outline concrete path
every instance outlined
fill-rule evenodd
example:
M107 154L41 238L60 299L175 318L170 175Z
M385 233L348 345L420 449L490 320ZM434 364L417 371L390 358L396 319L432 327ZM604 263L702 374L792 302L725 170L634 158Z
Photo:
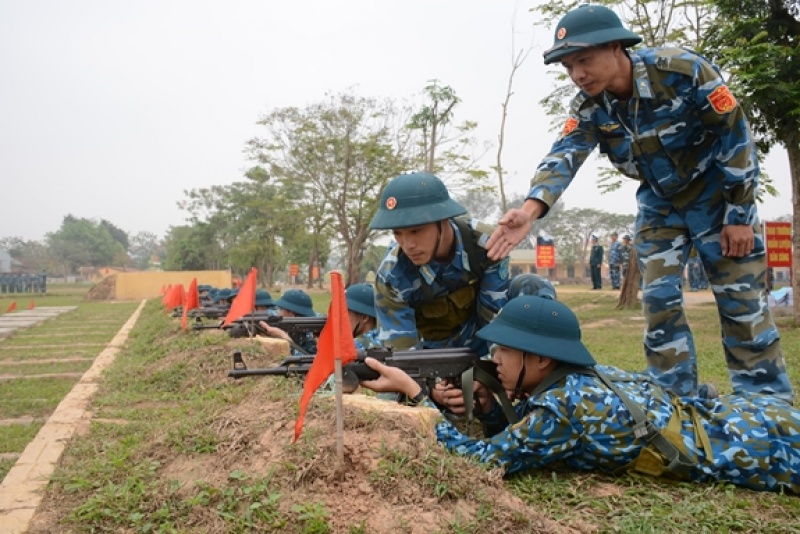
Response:
M63 313L76 309L76 306L64 306L60 307L40 307L29 310L22 310L0 314L0 339L7 337L15 331L19 329L26 328L37 325L49 319L57 316Z
M87 411L91 398L97 389L102 371L113 363L117 353L122 347L146 303L142 301L140 305L107 346L97 357L92 366L61 402L45 424L25 449L0 485L0 534L20 534L26 531L41 501L42 493L47 485L59 459L76 428L79 421L87 417Z

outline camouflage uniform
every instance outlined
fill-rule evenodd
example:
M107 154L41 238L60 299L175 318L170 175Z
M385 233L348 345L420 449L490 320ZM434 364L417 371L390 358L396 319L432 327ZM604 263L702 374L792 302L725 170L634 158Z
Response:
M378 338L379 330L376 328L358 336L354 339L355 345L357 350L365 350L375 348L380 348L381 344Z
M620 289L621 271L620 269L622 260L621 253L621 245L617 239L613 239L609 248L609 257L608 261L609 267L609 276L611 283L612 289Z
M603 260L604 252L604 248L597 242L596 238L593 238L590 254L590 270L593 289L602 289L602 284L601 267Z
M630 261L631 249L631 245L629 240L626 242L625 238L623 238L623 242L620 248L620 252L622 275L623 280L627 275L628 266Z
M538 168L528 196L552 206L572 180L582 163L597 145L621 173L643 182L636 193L639 207L634 241L643 278L643 308L647 326L644 341L649 372L665 387L679 395L694 395L697 391L697 370L694 343L683 311L681 285L682 267L692 244L697 248L716 298L721 319L722 339L734 391L773 393L790 402L793 396L779 342L779 336L765 298L765 267L764 245L755 203L759 170L754 146L744 112L731 95L716 68L694 52L682 49L642 49L628 52L633 66L633 96L625 103L606 93L593 98L581 92L574 98L564 131ZM751 225L755 234L755 248L744 258L723 257L719 238L724 225Z
M485 233L478 242L477 253L486 266L479 281L469 264L468 255L464 248L461 234L452 220L448 219L455 235L456 245L454 258L448 263L431 262L418 268L407 257L396 243L391 245L378 269L375 286L377 319L380 331L379 339L384 346L405 349L415 346L419 348L469 347L479 355L488 355L488 343L475 337L475 332L490 321L496 312L506 303L509 280L508 257L497 263L490 263L483 247L490 232ZM465 321L444 338L432 339L422 339L418 331L415 310L426 301L422 284L427 285L434 298L452 294L459 289L478 284L476 301L466 302L465 305L476 306ZM478 229L477 223L471 219L470 228Z
M690 469L689 478L699 482L721 481L756 490L785 490L800 494L800 410L791 407L773 396L745 393L723 396L713 400L672 397L647 376L628 373L614 368L598 366L599 370L610 376L617 388L645 410L655 427L664 430L674 413L680 420L680 442L695 466ZM444 420L436 426L437 437L448 450L502 466L507 473L552 466L612 473L637 459L647 442L633 434L635 421L624 402L595 376L574 372L554 384L543 392L517 404L515 408L520 417L519 423L506 428L500 407L480 419L485 423L499 423L504 430L487 439L475 439L462 434L448 421Z

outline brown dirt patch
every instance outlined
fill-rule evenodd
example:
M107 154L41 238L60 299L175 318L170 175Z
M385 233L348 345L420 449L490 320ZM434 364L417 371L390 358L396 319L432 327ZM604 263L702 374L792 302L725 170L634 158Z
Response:
M291 517L294 505L320 502L328 512L328 522L332 533L353 532L352 528L362 526L364 532L379 534L427 534L453 531L455 525L472 525L468 532L562 533L589 532L560 524L538 514L536 510L505 489L500 469L491 470L449 453L436 443L430 418L419 419L421 410L358 395L359 402L346 402L342 461L338 458L335 424L335 403L332 395L315 395L308 412L301 440L293 445L298 389L282 379L261 379L248 397L216 417L208 427L218 441L215 452L208 454L180 454L168 443L168 428L154 435L142 455L160 463L159 480L179 486L176 497L190 499L207 487L226 487L233 472L245 472L252 480L265 477L281 496L280 510ZM70 532L66 516L82 502L72 494L54 492L51 486L38 510L28 533ZM191 532L228 533L230 526L212 507L196 506L184 527ZM208 359L208 372L216 374L229 363ZM303 532L301 524L296 524L280 532ZM122 421L95 420L99 424L126 424ZM280 388L289 394L276 393L276 380L281 380ZM380 412L384 405L391 411L391 418ZM168 366L162 360L157 367ZM491 520L481 518L491 513ZM179 357L171 354L165 360Z
M104 278L92 287L86 295L85 300L97 301L98 300L116 300L116 275L111 275Z

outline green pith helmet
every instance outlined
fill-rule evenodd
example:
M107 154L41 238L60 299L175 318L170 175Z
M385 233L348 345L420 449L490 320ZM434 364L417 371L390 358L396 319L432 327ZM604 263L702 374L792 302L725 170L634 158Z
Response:
M313 317L317 314L313 311L312 301L309 295L300 289L289 289L273 304L276 306L291 311L303 317Z
M389 182L382 193L378 210L369 225L370 229L395 229L419 226L464 214L468 211L457 202L450 198L447 188L439 178L429 173L412 173L397 176Z
M512 299L522 295L533 295L557 301L556 290L552 283L545 278L534 273L524 273L516 276L510 281L508 291L508 298Z
M582 366L595 366L596 362L582 342L580 328L576 315L565 305L557 301L535 296L523 295L510 300L490 323L477 332L478 337L492 343L526 352L543 356L562 362Z
M641 37L625 28L617 15L609 8L599 5L584 4L566 14L559 22L556 27L553 46L548 50L544 52L544 61L546 65L558 61L565 56L583 49L607 43L619 41L623 48L634 46L642 41Z
M275 304L271 297L270 293L265 290L257 290L255 294L255 306L264 306L271 307Z
M348 310L375 318L376 314L374 295L374 290L372 284L362 283L351 285L345 292L345 296Z

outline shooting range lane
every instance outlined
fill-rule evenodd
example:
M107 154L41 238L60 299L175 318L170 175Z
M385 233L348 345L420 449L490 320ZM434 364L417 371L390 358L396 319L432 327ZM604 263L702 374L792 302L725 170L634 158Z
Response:
M0 340L11 335L15 330L26 328L37 325L49 319L57 316L63 313L74 310L77 306L65 306L61 307L42 307L6 313L0 315Z
M79 422L88 417L87 410L91 398L97 389L102 371L111 365L135 324L146 302L144 299L139 306L106 347L95 359L93 364L60 403L42 428L25 449L0 485L0 534L18 534L26 531L41 501L42 494L68 441L72 436ZM42 308L24 312L28 313L47 309ZM8 316L6 313L0 319L0 324Z

